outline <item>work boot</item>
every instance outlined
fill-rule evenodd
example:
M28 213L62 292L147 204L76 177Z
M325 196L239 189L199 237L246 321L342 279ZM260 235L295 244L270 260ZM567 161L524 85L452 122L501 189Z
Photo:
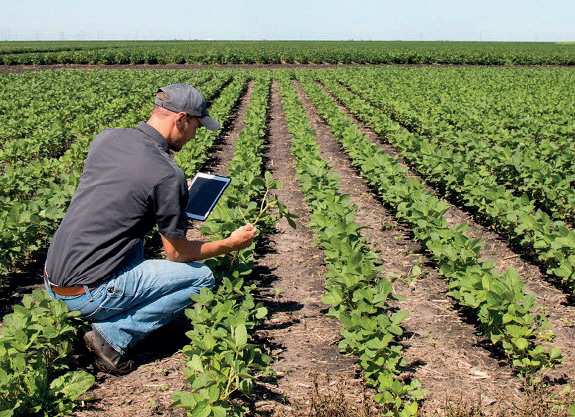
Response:
M92 326L92 330L87 332L84 336L84 341L88 350L96 355L96 359L95 364L98 369L104 372L116 375L123 375L132 371L136 368L134 361L125 357L111 346Z

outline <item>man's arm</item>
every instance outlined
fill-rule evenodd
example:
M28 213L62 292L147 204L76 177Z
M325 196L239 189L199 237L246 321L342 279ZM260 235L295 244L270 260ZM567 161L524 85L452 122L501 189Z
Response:
M237 229L228 237L224 239L216 241L193 241L189 240L185 237L175 239L166 237L162 235L161 236L167 259L171 261L180 262L188 262L201 260L213 257L233 251L244 249L250 245L257 230L253 225L248 224Z

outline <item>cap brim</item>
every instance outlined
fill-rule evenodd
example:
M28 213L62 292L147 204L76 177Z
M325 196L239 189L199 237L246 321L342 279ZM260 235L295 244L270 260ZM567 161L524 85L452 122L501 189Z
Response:
M220 127L220 123L216 120L209 116L206 116L202 117L198 117L198 118L203 126L209 130L210 130L214 131L219 129Z

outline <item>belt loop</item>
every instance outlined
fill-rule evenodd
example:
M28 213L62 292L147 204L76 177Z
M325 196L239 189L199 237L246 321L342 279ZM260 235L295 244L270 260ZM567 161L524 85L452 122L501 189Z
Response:
M93 301L93 297L91 296L91 292L88 286L87 285L83 285L84 290L86 295L87 296L89 301L91 302Z

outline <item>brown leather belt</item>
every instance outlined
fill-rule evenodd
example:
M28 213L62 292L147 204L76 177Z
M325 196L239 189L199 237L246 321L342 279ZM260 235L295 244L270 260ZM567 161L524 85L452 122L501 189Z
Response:
M84 286L65 287L61 287L53 285L49 283L45 271L44 272L44 276L45 284L50 286L52 292L58 295L63 296L74 296L84 294L85 292ZM90 291L97 287L93 285L88 287Z

